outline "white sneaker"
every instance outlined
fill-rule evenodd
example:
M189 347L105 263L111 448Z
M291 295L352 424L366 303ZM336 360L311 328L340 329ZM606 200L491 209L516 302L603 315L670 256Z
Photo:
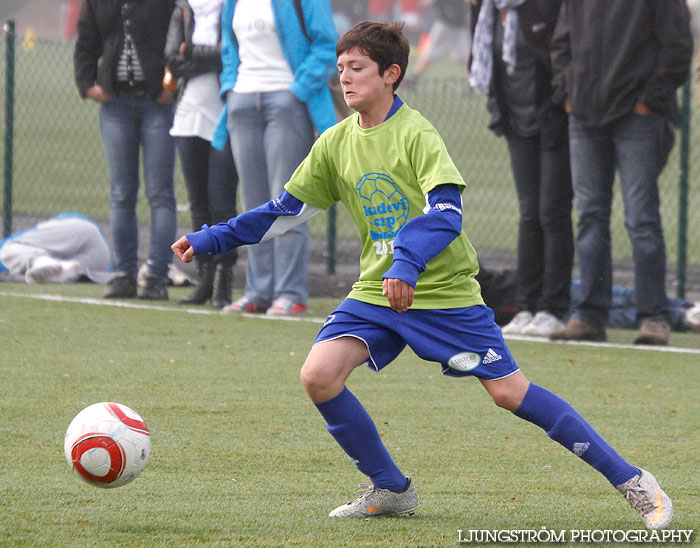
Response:
M307 313L307 306L301 303L296 303L290 299L285 297L279 297L273 301L272 305L266 310L266 315L273 316L292 316Z
M62 272L62 267L61 262L47 255L42 255L33 260L30 267L25 271L25 280L27 284L42 283L51 283L54 277L58 275Z
M528 311L521 311L515 315L515 316L507 325L502 328L502 334L521 334L523 329L530 324L533 319L533 315Z
M531 322L521 330L521 334L526 335L544 336L546 337L550 336L553 332L564 327L564 323L551 313L543 311L539 311Z
M636 475L624 484L617 486L618 490L630 504L639 514L648 528L653 529L660 529L666 527L671 521L673 514L673 505L671 500L661 488L653 475L640 468L641 475Z
M685 323L690 330L696 332L700 332L700 303L695 303L695 305L685 311L684 316Z

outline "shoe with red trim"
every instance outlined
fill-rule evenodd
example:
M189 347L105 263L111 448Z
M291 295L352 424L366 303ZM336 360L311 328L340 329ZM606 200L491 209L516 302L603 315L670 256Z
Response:
M284 297L279 297L273 301L272 305L267 309L266 314L272 316L293 316L303 314L307 312L307 306L301 303L294 303L291 299Z
M243 296L230 304L222 308L222 312L227 313L264 313L267 307L257 304L246 296Z

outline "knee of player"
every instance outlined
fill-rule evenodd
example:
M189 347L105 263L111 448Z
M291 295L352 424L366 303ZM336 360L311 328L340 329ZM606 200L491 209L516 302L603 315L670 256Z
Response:
M504 388L495 388L488 391L493 401L497 406L510 411L514 411L518 409L522 400L521 396L512 390L502 387Z
M318 368L311 367L308 363L305 363L300 372L300 381L302 385L310 394L317 390L325 388L328 384L328 380Z

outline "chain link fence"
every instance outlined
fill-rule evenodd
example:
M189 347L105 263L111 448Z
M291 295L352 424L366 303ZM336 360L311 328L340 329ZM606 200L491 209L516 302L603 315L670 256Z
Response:
M98 127L98 104L80 99L73 80L72 47L71 43L24 39L8 40L7 25L0 51L0 95L2 134L5 151L0 160L5 182L3 226L15 232L62 211L78 212L106 225L109 213L109 188L107 168ZM414 86L399 91L403 100L425 115L441 133L452 157L468 185L464 195L464 226L483 263L493 268L514 266L518 213L517 201L504 139L496 138L487 128L485 98L472 92L465 77L445 78L423 78ZM690 125L688 158L681 154L681 132L677 134L676 145L659 180L668 256L669 295L700 294L700 162L694 162L697 130ZM330 217L318 216L311 221L313 262L331 270L344 264L356 263L359 256L359 244L354 226L341 206ZM613 205L612 233L616 283L631 284L631 249L625 229L620 192L617 184ZM175 184L178 207L178 225L185 230L191 227L184 182L178 165ZM142 186L137 212L140 222L147 226L149 214ZM683 161L687 161L687 197L681 185ZM695 99L689 96L686 122L697 109Z

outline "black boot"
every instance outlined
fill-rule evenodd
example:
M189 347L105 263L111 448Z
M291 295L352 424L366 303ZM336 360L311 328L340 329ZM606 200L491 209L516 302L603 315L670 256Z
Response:
M231 256L227 254L220 257L217 261L213 285L213 293L211 299L211 303L214 308L222 308L232 303L233 269L235 262L235 255Z
M197 263L198 279L196 286L190 295L177 301L181 304L204 304L212 297L213 289L213 285L215 274L215 266L211 258L210 256L194 258Z

